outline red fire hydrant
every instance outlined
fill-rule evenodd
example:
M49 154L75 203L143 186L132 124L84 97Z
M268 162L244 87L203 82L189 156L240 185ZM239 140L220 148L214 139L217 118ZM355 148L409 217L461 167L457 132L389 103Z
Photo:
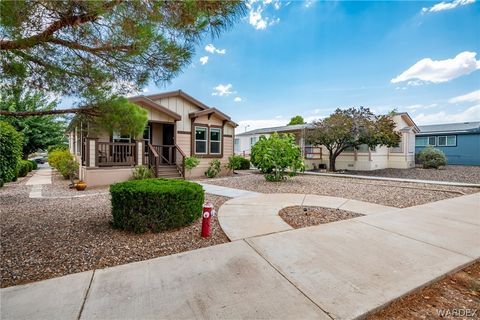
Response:
M213 205L209 202L207 202L203 205L202 226L201 235L202 237L206 237L210 236L211 226L211 218L215 213Z

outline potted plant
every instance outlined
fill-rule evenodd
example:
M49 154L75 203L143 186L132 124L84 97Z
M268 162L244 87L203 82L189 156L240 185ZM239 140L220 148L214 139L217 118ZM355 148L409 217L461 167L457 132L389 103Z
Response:
M87 186L86 182L82 181L84 180L79 180L78 182L74 184L77 191L81 191L85 190Z

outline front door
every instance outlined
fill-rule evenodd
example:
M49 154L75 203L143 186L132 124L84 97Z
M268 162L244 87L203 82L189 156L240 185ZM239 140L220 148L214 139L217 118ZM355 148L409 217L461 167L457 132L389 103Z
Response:
M175 151L174 147L173 147L175 143L174 138L174 127L176 127L172 124L163 124L162 127L162 133L163 139L162 144L165 146L162 151L162 154L165 159L168 159L168 162L173 163L174 163L175 159Z

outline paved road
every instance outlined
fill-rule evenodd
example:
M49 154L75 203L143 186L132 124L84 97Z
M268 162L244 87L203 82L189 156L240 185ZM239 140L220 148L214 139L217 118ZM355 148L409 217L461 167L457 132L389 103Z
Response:
M352 319L363 315L409 292L480 258L480 193L399 210L382 212L344 221L250 238L179 254L105 269L81 273L1 290L1 319L123 319L174 318L179 319L206 318Z

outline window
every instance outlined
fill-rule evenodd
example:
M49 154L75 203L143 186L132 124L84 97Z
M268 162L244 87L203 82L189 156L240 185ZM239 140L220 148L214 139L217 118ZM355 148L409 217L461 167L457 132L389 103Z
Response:
M440 146L456 146L456 136L452 135L448 136L438 136L437 139L437 145Z
M240 153L240 140L239 138L235 138L234 141L234 152L238 153L239 151Z
M207 154L207 128L205 127L195 127L195 153L198 154Z
M221 129L219 128L211 128L210 131L210 154L221 154Z
M430 136L432 137L428 137L428 145L433 146L437 145L436 144L436 140L434 136Z
M251 137L250 140L250 145L253 146L257 141L257 137Z
M145 154L148 154L148 146L151 142L151 127L148 123L144 130L143 136L144 144L144 150Z
M456 146L456 136L447 136L447 146Z
M114 132L112 136L112 140L113 142L130 143L131 141L131 136L129 135L121 135L120 133L116 132Z
M437 137L438 141L438 146L446 146L447 144L447 137L445 136L439 136Z
M418 147L426 146L428 143L428 137L416 137L415 141L415 145Z

